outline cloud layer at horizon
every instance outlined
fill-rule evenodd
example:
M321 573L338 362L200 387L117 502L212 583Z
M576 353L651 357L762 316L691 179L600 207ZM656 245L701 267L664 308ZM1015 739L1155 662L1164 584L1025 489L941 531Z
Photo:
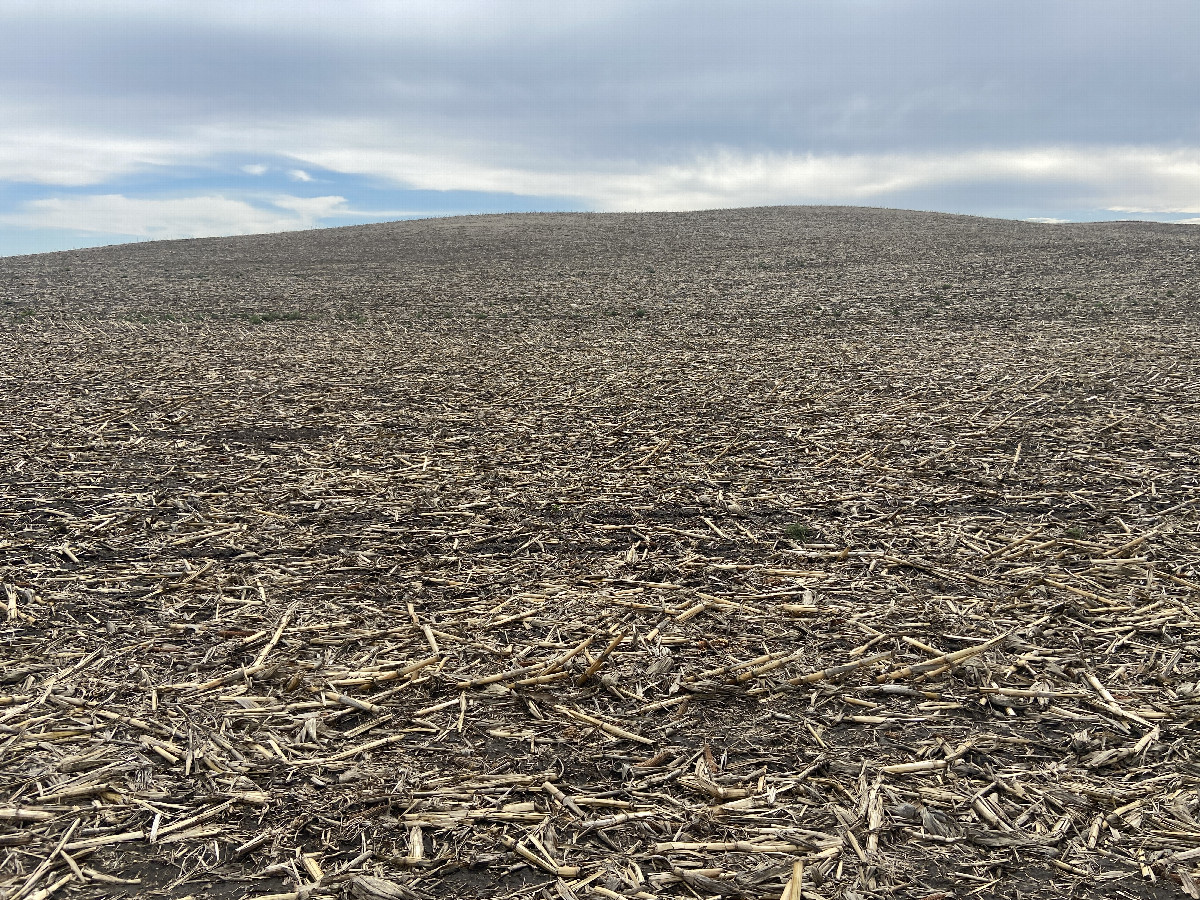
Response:
M439 214L541 209L648 210L804 203L847 203L1041 219L1149 218L1182 222L1200 216L1200 61L1191 44L1200 30L1200 5L1162 0L1011 0L999 5L948 0L777 0L580 4L443 0L396 4L371 0L182 4L132 0L80 4L9 0L0 17L0 255L145 238L245 233Z

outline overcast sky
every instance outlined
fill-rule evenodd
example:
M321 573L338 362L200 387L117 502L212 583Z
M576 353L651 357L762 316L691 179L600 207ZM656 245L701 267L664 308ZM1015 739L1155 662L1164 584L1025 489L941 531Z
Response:
M157 238L262 232L442 214L523 210L669 210L804 203L902 207L1020 218L1079 220L1130 218L1200 222L1200 2L1189 0L609 0L427 0L29 2L0 2L0 255Z

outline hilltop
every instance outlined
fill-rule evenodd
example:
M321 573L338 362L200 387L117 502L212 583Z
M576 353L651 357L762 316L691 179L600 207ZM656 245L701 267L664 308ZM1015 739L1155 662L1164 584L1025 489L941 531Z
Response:
M1103 311L1106 303L1161 304L1170 292L1194 293L1199 227L1130 222L1051 225L922 212L836 207L779 207L687 213L601 214L515 214L442 218L256 236L142 243L0 260L2 301L33 312L209 321L271 313L450 319L475 316L552 319L621 315L637 309L665 318L776 315L854 315L867 309L908 318L925 316L1068 315Z

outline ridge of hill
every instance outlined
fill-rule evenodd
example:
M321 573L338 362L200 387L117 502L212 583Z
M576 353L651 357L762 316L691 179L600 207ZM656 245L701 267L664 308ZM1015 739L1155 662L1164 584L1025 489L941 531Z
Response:
M747 316L814 307L817 313L854 315L865 305L917 318L947 314L955 306L966 317L986 316L989 298L1000 315L1070 315L1094 304L1153 303L1167 294L1195 296L1200 227L1128 222L1054 225L911 211L844 207L774 207L681 213L527 213L414 220L287 233L130 244L0 260L0 304L36 313L193 320L293 316L405 317L639 315L727 317L732 307Z

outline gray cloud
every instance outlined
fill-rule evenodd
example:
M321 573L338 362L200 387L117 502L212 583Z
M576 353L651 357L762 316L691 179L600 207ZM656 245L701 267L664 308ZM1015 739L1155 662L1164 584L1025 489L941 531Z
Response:
M52 123L98 126L121 123L158 136L204 123L368 116L452 135L490 134L519 153L660 160L700 148L727 146L758 150L835 153L1060 143L1200 143L1195 95L1200 85L1200 57L1192 46L1200 27L1200 4L1176 2L1093 0L889 3L841 1L800 3L664 2L614 5L606 15L584 15L551 3L451 4L447 13L430 4L252 4L253 17L226 5L141 7L105 16L8 14L1 43L4 94L29 98Z

